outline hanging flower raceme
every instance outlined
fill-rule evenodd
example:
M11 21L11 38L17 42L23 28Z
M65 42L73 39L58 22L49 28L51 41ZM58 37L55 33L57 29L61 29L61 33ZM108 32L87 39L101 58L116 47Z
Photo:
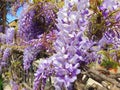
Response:
M57 31L55 30L54 30L49 33L44 37L44 36L42 33L40 39L33 39L27 42L25 42L21 45L25 45L27 47L24 49L23 60L24 63L22 64L24 65L24 69L27 70L29 69L34 59L35 60L39 58L37 57L40 53L44 52L42 53L46 53L46 58L48 54L49 55L50 55L54 52L54 48L52 47L53 45L52 44L55 40L56 39L56 35Z
M120 39L118 38L120 38L119 25L120 22L119 17L120 7L119 9L120 5L120 2L116 1L118 0L108 0L110 1L104 0L104 2L102 3L100 7L100 11L102 12L102 16L103 16L105 20L104 24L105 22L105 28L104 26L105 30L105 33L104 31L103 36L101 40L100 41L104 40L107 42L104 44L108 44L106 45L111 44L113 45L113 48L119 48ZM109 3L110 4L107 3L108 1Z
M114 0L102 0L104 1L98 0L99 3L96 7L96 9L92 8L92 10L94 14L90 16L89 28L87 34L88 34L87 36L88 38L93 40L94 41L99 42L100 38L101 40L102 38L105 34L103 33L105 33L111 29L113 30L114 29L119 29L118 26L119 18L119 14L117 17L116 12L117 14L120 10L119 8L120 4L118 1Z
M48 32L52 30L55 30L56 29L55 24L56 15L55 14L55 10L53 9L57 8L53 5L49 3L37 3L39 4L32 5L24 8L24 11L21 16L19 20L19 34L22 39L26 41L28 41L34 39L38 39L40 35L44 33L44 32Z
M100 57L97 53L102 49L103 49L104 45L103 44L103 48L100 42L104 42L104 38L106 38L106 41L105 43L110 43L114 44L115 41L119 42L119 37L118 39L119 34L117 32L113 31L111 33L111 29L116 26L110 27L111 26L106 23L111 19L106 19L106 21L104 20L107 16L107 12L105 15L104 13L100 14L99 11L103 10L102 9L102 6L107 9L106 5L107 5L105 0L102 4L101 2L101 7L96 9L99 9L98 12L90 11L88 8L89 6L89 0L65 0L65 4L63 8L59 10L58 15L57 22L57 28L59 29L59 33L57 34L57 38L55 42L54 43L55 52L57 52L54 55L47 59L46 64L49 62L52 62L52 64L54 63L55 74L54 75L55 80L54 82L56 90L61 89L61 87L65 87L67 90L73 81L74 82L76 80L76 76L80 73L80 69L77 69L88 64L95 61L100 59ZM41 79L42 81L43 77L40 76L43 75L44 75L44 71L40 72L41 68L43 63L40 63L40 65L35 75L34 88L38 86ZM109 13L116 9L116 5L119 6L119 4L115 2L108 10L110 11ZM110 39L113 35L115 37L112 39ZM98 26L102 24L102 28ZM102 20L103 21L105 21L103 26ZM38 88L37 88L33 90L38 90ZM108 40L107 37L111 37L109 38ZM107 27L107 31L106 29L105 27ZM45 85L46 84L42 85L45 86ZM108 34L109 32L109 36Z
M44 90L46 83L46 82L49 77L50 76L55 74L55 67L54 69L55 66L53 62L51 62L52 60L48 62L49 61L45 60L38 66L40 67L35 74L35 78L36 77L34 81L34 85L33 89L36 90L40 90L38 89L43 90ZM42 83L41 87L40 84L40 83ZM51 57L51 59L52 59L52 58Z
M3 44L13 44L14 42L15 31L14 28L8 27L10 28L6 28L5 34L1 33L0 34L0 43Z
M55 86L57 85L56 90L57 90L57 88L61 88L59 85L63 84L63 88L64 86L67 90L70 85L70 84L74 82L77 78L76 76L80 73L80 70L77 68L80 67L80 63L79 65L80 60L78 59L82 59L81 61L85 62L84 61L80 54L80 57L77 53L77 52L80 48L79 47L81 46L77 45L83 40L80 40L80 34L82 37L87 23L87 22L86 18L88 14L87 9L87 8L89 4L88 0L85 0L85 2L79 1L70 0L65 0L65 4L63 8L59 10L58 14L57 23L58 21L57 26L59 30L59 34L58 32L57 36L58 37L54 43L54 46L56 54L55 54L46 60L46 64L49 62L53 62L50 64L54 64L55 66L53 67L55 72L55 74L53 75L55 78ZM40 75L45 75L43 70L42 72L40 71L43 66L44 68L43 63L45 62L42 62L38 68L38 69L35 75L34 88L34 90L38 90L41 88L37 88L39 84L40 80L45 79ZM82 5L84 6L83 8L79 7L81 5L82 7ZM46 84L42 84L43 86ZM43 89L45 88L40 87ZM49 74L49 71L48 72ZM52 74L51 75L52 77Z
M7 63L7 59L8 60L11 54L11 48L7 47L7 48L4 47L6 43L7 46L10 46L14 44L14 35L15 35L14 31L15 33L14 28L6 28L6 30L5 34L1 33L0 39L0 43L4 46L0 48L0 53L1 57L0 55L1 60L0 58L0 63L1 67L0 65L1 71L3 66L4 67Z
M14 28L8 28L6 31L6 43L8 44L12 44L14 39L15 33L15 32Z
M5 61L9 58L11 49L10 48L6 48L4 51L3 55L2 60Z
M5 44L6 42L6 35L2 33L0 33L0 42L1 44Z
M19 30L18 30L21 41L22 39L21 45L26 45L26 49L25 47L24 51L23 59L24 63L24 69L27 70L29 69L30 65L31 65L33 60L35 60L37 55L43 50L44 50L48 52L52 52L53 49L51 49L52 44L56 37L55 35L56 33L56 29L57 29L55 24L56 14L55 10L56 8L53 4L49 3L44 3L40 2L40 3L33 5L28 6L27 4L27 8L25 4L25 6L23 11L24 11L21 16L19 20ZM29 52L31 53L28 53Z
M43 49L42 45L38 45L40 46L28 46L28 47L24 49L24 53L23 58L24 62L23 60L24 69L27 70L29 69L33 61L34 60L35 60L39 52Z

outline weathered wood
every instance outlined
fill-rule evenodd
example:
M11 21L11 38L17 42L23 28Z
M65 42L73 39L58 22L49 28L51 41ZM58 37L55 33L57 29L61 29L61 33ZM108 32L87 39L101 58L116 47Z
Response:
M107 81L114 85L115 85L120 88L120 84L119 86L120 83L118 82L114 79L108 77L101 73L96 70L89 69L91 70L87 71L90 73L94 73L93 74L98 76L99 77L103 80Z
M29 87L27 83L22 83L27 89L32 90L34 90L30 87Z

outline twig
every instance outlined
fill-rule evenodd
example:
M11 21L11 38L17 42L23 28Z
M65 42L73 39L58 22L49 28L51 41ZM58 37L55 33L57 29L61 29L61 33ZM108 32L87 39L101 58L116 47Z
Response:
M99 77L99 79L104 80L105 82L105 80L109 82L114 85L115 85L120 88L120 83L118 82L114 79L110 78L99 72L97 70L89 69L88 74L89 72L91 76L91 74L98 76L96 77Z
M32 90L34 90L26 84L27 83L22 83L27 89Z

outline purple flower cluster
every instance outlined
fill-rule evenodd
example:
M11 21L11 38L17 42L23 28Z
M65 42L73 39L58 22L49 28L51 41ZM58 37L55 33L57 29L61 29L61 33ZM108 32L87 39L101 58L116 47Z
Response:
M14 34L14 28L8 28L7 27L6 32L5 34L1 33L0 34L0 42L2 45L7 44L8 45L12 45L13 44ZM6 65L7 64L7 60L8 60L11 54L11 48L6 48L3 50L2 46L0 49L0 56L1 54L0 61L0 73L2 71L2 67Z
M48 3L38 3L40 4L29 6L27 6L27 9L25 5L24 11L21 16L19 20L19 34L22 39L26 41L28 41L33 39L37 39L40 37L38 36L44 33L44 32L49 31L55 29L55 21L56 17L55 13L53 9L55 8L52 4Z
M8 28L6 31L6 44L12 44L13 42L14 37L15 33L15 32L14 28Z
M47 62L41 62L37 71L35 74L34 86L34 90L40 90L36 87L38 87L40 83L40 80L44 79L45 80L44 83L46 83L46 79L42 78L45 77L49 78L47 77L53 76L55 80L54 79L54 83L56 90L61 90L62 85L63 86L67 89L65 90L69 90L69 87L73 81L74 82L77 78L78 73L79 74L81 70L77 68L84 67L85 65L98 60L100 59L100 57L98 53L100 50L104 49L106 44L113 44L114 48L119 47L118 42L119 44L119 29L120 28L116 27L116 24L111 27L109 26L111 25L106 25L107 29L107 30L103 32L98 32L104 34L96 41L90 38L84 33L88 31L92 32L89 27L90 27L89 23L91 23L89 21L91 17L92 12L88 9L89 5L89 0L65 0L65 4L63 8L59 10L58 15L57 22L57 28L59 29L59 33L57 34L57 38L55 42L54 41L55 54L49 58L45 60ZM99 9L101 10L103 16L106 21L104 22L110 22L110 19L106 19L108 16L108 12L110 15L110 12L114 11L120 5L116 2L112 3L114 2L111 0L109 0L111 5L110 7L107 7L107 0L104 0ZM48 66L52 64L54 67L45 69L44 65L42 64L47 64L49 61L49 65ZM51 75L49 74L53 68L54 68L54 74L52 73ZM46 72L48 72L48 76L44 73L46 69L50 69ZM45 84L41 84L44 86L45 86ZM118 18L120 17L118 16L117 16ZM97 35L96 35L97 37L99 36ZM105 28L100 28L103 29Z
M46 82L49 77L50 76L55 74L55 70L54 67L55 67L53 63L53 62L45 60L39 65L40 68L36 71L35 76L36 78L34 80L34 85L33 90L44 90ZM40 88L40 81L42 84Z
M26 49L25 47L23 58L24 63L23 63L25 71L26 70L28 70L31 65L33 61L34 60L35 60L37 55L43 50L45 49L46 50L49 52L52 51L50 44L53 43L54 39L55 41L56 27L55 23L56 15L54 9L56 8L53 4L49 3L41 3L43 2L36 4L35 5L31 5L31 6L27 4L25 4L23 9L24 9L22 14L19 20L19 28L18 32L21 39L22 39L21 44L22 45L26 45L27 47Z
M6 28L6 30L5 34L1 33L0 34L0 43L3 44L13 44L15 31L14 28Z
M6 35L2 33L0 33L0 42L1 44L5 44L6 42Z
M104 0L104 1L99 8L102 13L103 16L105 20L106 29L103 35L103 36L99 42L100 46L102 44L108 44L106 45L111 44L113 45L113 48L118 48L119 47L120 39L120 34L119 29L120 31L119 26L120 26L119 23L120 21L119 16L120 18L119 11L120 3L118 1L114 0Z
M103 2L99 7L100 11L101 11L104 18L105 19L111 18L110 17L109 15L112 13L110 12L114 12L119 9L120 5L120 3L118 1L114 0L104 0ZM116 17L116 19L117 19L117 18Z
M7 64L7 60L8 60L11 54L11 49L10 48L6 48L5 50L0 49L0 55L1 55L3 56L1 57L0 58L0 74L2 72L2 68ZM2 54L3 54L4 55L2 55Z
M77 68L80 66L79 62L80 60L84 62L83 56L82 58L80 54L77 54L77 51L81 49L83 47L79 46L79 44L81 45L83 44L80 44L83 38L83 37L81 38L80 36L83 36L84 31L86 26L85 25L87 24L87 20L86 19L88 14L87 9L87 8L89 4L88 0L84 0L87 2L80 3L83 1L77 1L79 2L73 1L75 0L71 1L65 0L65 6L61 9L59 11L57 15L58 15L57 22L58 20L57 26L59 30L56 41L54 42L54 46L56 53L45 61L50 62L52 62L55 73L53 76L55 79L54 84L57 84L54 86L57 86L56 89L59 88L60 88L60 83L63 83L63 86L67 89L70 85L70 83L73 83L77 78L77 76L80 72L81 71ZM42 70L40 69L44 69L43 62L41 62L39 67L35 75L34 87L34 90L39 90L35 88L39 85L40 79L43 79L40 74L41 74L46 77L46 76ZM77 6L77 10L74 10L72 9L74 4ZM82 5L83 3L84 7L84 8L79 7L78 5ZM46 72L49 73L49 71ZM53 75L48 75L51 76ZM37 79L38 77L39 79Z
M2 71L3 66L7 65L6 64L6 62L4 60L3 62L1 58L0 61L0 74Z
M36 58L38 54L44 50L47 52L45 53L50 53L54 52L54 50L52 46L52 44L55 40L56 38L55 34L56 36L57 31L55 30L52 31L45 36L45 40L44 41L44 36L42 33L40 39L33 39L27 42L22 42L22 45L28 46L24 49L23 59L24 63L23 63L25 71L26 70L28 70L32 63L35 59L39 59L37 58Z
M28 47L24 49L23 60L24 69L27 70L28 70L31 65L33 61L34 60L35 60L38 54L41 50L42 49L42 45L38 45L40 46L28 46Z
M102 6L110 11L112 11L116 9L118 6L119 8L119 4L117 0L104 0L102 4Z
M2 60L2 57L0 57L0 70L0 74L2 71L2 67L6 65L6 62ZM0 48L0 56L2 55L2 50Z
M6 48L3 53L3 55L2 60L5 61L9 58L11 49L10 48Z
M19 86L15 81L11 80L10 83L10 84L12 88L12 90L19 90Z

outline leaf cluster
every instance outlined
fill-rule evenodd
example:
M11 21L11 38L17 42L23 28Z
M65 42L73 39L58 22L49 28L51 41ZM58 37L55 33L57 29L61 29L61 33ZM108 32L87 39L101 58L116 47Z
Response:
M118 61L120 56L120 50L113 50L105 51L107 50L102 50L97 53L101 54L102 58L102 61L100 65L107 69L113 68L116 69L119 65ZM115 57L117 58L114 58Z

